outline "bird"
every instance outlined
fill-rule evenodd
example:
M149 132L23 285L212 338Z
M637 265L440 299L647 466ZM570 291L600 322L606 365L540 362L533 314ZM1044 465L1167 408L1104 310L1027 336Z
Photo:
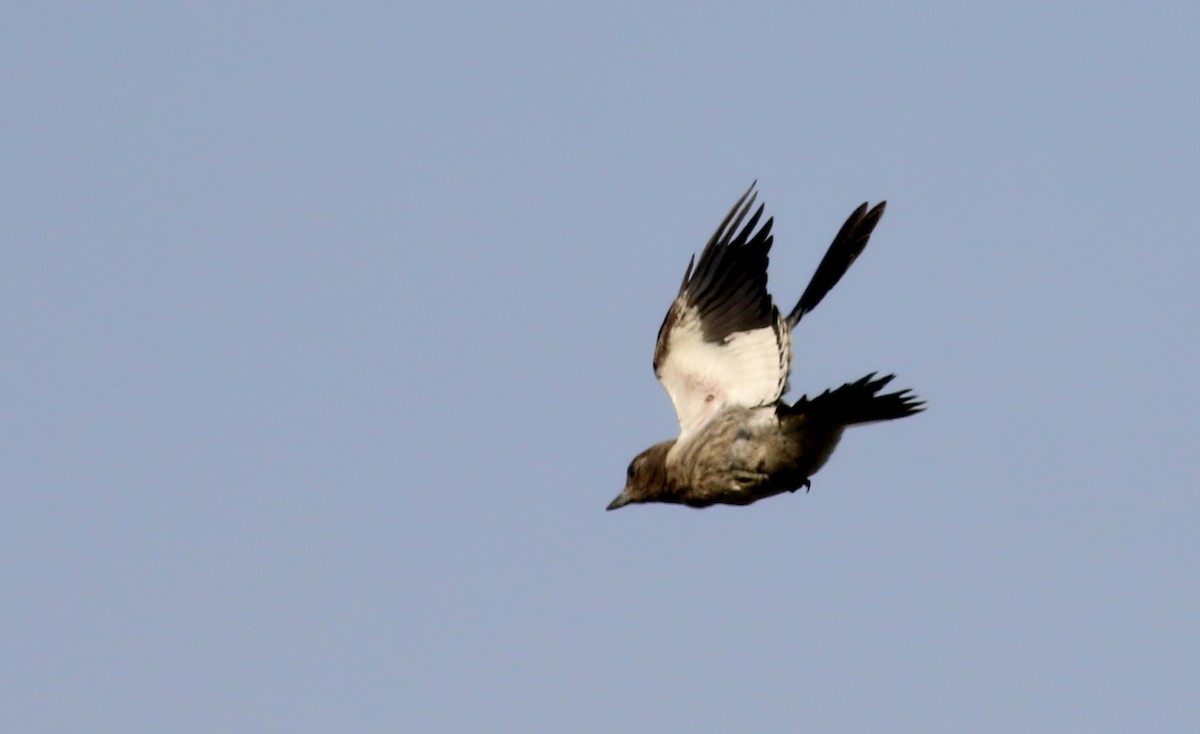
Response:
M883 394L895 375L872 373L810 398L805 395L790 404L781 398L788 390L792 359L792 331L838 282L864 250L887 204L857 206L840 228L794 308L783 316L767 291L767 273L774 218L761 223L765 204L750 213L758 197L755 181L735 203L699 255L690 260L681 285L659 329L653 360L654 372L671 399L679 422L679 436L644 449L629 465L624 489L606 508L611 511L635 503L667 503L702 508L717 504L746 505L777 494L811 488L811 476L825 465L847 427L907 417L925 410L925 403L908 389Z

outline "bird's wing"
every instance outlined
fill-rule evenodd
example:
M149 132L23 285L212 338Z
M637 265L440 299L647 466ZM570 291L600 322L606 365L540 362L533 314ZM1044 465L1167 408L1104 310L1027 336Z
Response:
M869 209L867 203L863 203L851 214L835 237L797 304L787 317L789 328L794 328L804 315L811 311L838 282L865 248L875 227L884 213L886 202L882 202Z
M770 218L756 231L764 209L761 205L742 226L756 198L753 184L725 217L696 262L690 262L679 291L659 331L654 360L655 371L674 404L681 430L680 443L684 442L724 406L757 407L775 402L785 389L791 361L791 331L767 292L768 255L772 242Z

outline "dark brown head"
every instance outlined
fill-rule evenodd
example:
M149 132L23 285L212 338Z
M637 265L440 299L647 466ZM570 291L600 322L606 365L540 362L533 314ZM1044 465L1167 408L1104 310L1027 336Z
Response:
M613 510L632 503L663 501L671 492L666 470L666 456L671 447L675 444L675 439L656 444L642 452L630 463L627 472L627 480L624 490L608 505L607 510Z

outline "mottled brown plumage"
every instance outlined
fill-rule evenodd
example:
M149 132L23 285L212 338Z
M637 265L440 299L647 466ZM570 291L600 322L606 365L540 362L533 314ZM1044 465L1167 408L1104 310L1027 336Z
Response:
M660 502L705 507L715 504L745 505L766 497L810 487L810 477L824 465L848 426L903 417L923 410L923 403L908 391L879 394L894 377L871 374L811 399L804 397L790 405L782 400L791 366L791 329L828 294L863 250L886 205L860 206L841 228L794 309L784 318L766 291L768 254L773 241L770 218L755 232L764 209L760 206L743 227L741 223L754 204L753 185L731 209L701 254L699 262L690 262L679 292L660 329L654 357L654 370L674 403L680 423L680 437L654 445L637 456L629 466L625 488L608 507L609 511L631 503Z

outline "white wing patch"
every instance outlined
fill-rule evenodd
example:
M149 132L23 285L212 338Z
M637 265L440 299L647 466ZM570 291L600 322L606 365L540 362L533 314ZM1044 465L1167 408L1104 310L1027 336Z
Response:
M705 342L701 323L695 308L685 308L666 336L666 356L658 371L658 375L674 405L680 425L680 444L703 428L716 413L726 406L757 407L773 403L783 394L790 369L791 355L791 336L786 321L777 314L773 326L734 333L721 342Z

